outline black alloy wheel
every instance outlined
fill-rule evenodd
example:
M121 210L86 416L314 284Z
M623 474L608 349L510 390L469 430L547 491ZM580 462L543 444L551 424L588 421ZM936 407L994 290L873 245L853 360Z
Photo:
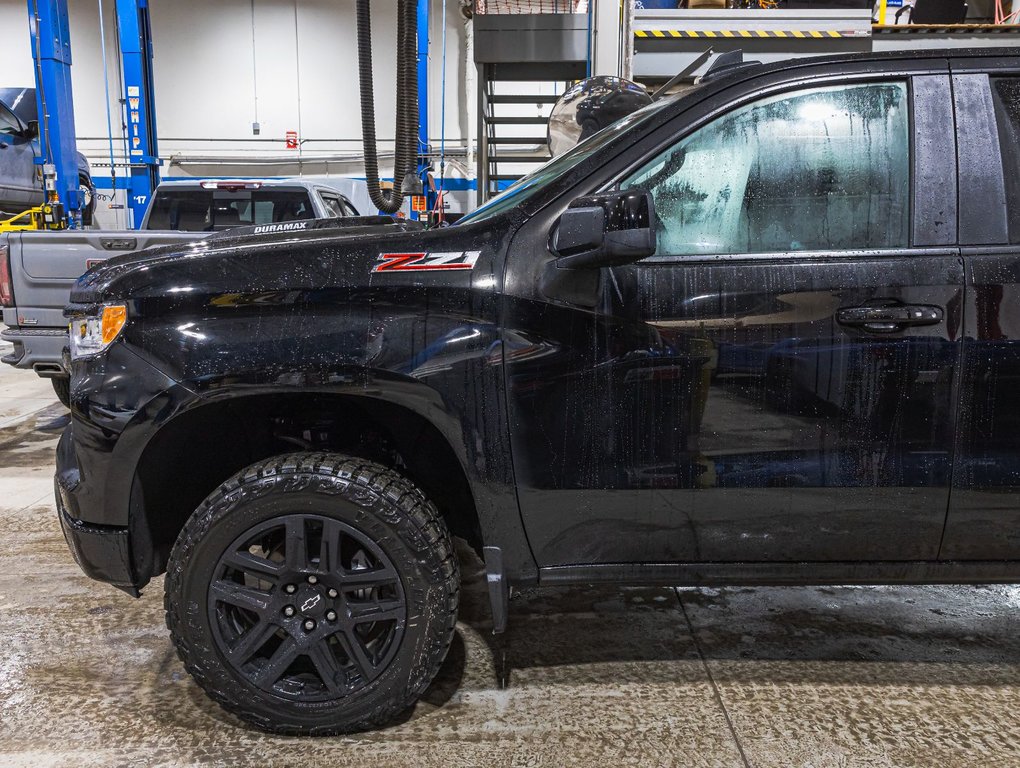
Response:
M341 521L317 515L292 514L258 524L240 536L220 558L208 594L209 622L222 657L241 675L266 692L301 701L315 701L345 696L372 682L389 663L400 644L407 615L403 587L390 558L362 532Z
M436 675L453 638L459 595L459 573L451 539L439 511L409 479L393 470L363 459L327 453L301 453L276 457L245 468L213 492L191 516L177 538L168 562L165 595L167 625L185 667L207 694L227 710L262 729L279 733L326 735L382 726L415 702Z

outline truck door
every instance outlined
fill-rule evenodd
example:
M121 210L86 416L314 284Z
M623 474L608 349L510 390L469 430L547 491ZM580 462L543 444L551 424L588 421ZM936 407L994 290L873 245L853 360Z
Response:
M840 83L800 85L765 96L750 96L692 130L677 125L671 138L614 179L616 186L651 191L659 220L657 254L632 265L602 270L598 305L586 312L571 310L568 291L546 307L529 306L553 336L508 344L509 402L519 497L530 541L541 567L576 563L936 560L948 508L964 281L956 239L956 192L950 85L945 62L937 62L935 71L913 77L871 72Z
M41 185L36 185L36 172L34 163L35 153L31 139L25 133L25 128L15 115L4 105L0 103L0 202L25 207L42 203Z
M1016 57L953 61L953 81L959 138L960 234L966 272L967 300L963 306L964 348L960 419L952 500L940 557L947 560L1020 560L1020 452L1017 448L1020 434L1020 61Z

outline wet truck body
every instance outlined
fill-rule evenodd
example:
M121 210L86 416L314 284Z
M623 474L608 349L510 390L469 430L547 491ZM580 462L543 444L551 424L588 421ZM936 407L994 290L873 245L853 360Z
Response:
M62 524L82 569L133 594L170 565L167 589L189 595L188 564L200 555L206 519L248 484L303 471L331 455L363 457L433 505L436 523L470 543L486 561L496 629L503 629L509 587L604 582L619 584L766 584L983 582L1020 580L1020 442L1017 437L1020 315L1020 196L1020 56L999 50L809 60L716 73L684 97L657 102L583 142L451 228L412 232L286 232L163 248L112 260L79 279L71 297L72 332L113 307L125 317L110 343L86 350L72 362L72 422L58 445L57 489ZM278 650L236 667L239 680L257 667L263 691L286 698L275 675ZM280 648L320 631L311 612ZM238 593L209 597L213 624ZM329 521L309 522L312 541L327 540ZM266 463L296 450L303 458L265 470ZM336 470L344 489L362 475Z

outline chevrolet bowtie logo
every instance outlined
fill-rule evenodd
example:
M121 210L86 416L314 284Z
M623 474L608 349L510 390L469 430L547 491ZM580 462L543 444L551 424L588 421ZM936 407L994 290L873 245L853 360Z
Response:
M308 598L301 606L301 611L306 612L310 610L316 606L319 602L321 598L321 595L317 594L312 597Z

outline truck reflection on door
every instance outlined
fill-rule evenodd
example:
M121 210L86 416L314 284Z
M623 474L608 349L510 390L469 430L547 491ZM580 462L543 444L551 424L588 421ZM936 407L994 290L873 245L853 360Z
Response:
M791 561L936 559L948 504L955 404L954 376L960 355L959 313L950 321L884 335L838 324L837 310L880 300L945 307L962 298L962 273L955 257L911 255L838 261L779 258L752 263L663 261L614 268L615 283L594 313L550 305L542 306L543 323L523 319L517 327L544 327L544 336L527 342L546 351L539 363L507 355L515 467L529 538L542 565L566 564L582 555L594 562ZM524 313L536 312L535 305L510 308Z

